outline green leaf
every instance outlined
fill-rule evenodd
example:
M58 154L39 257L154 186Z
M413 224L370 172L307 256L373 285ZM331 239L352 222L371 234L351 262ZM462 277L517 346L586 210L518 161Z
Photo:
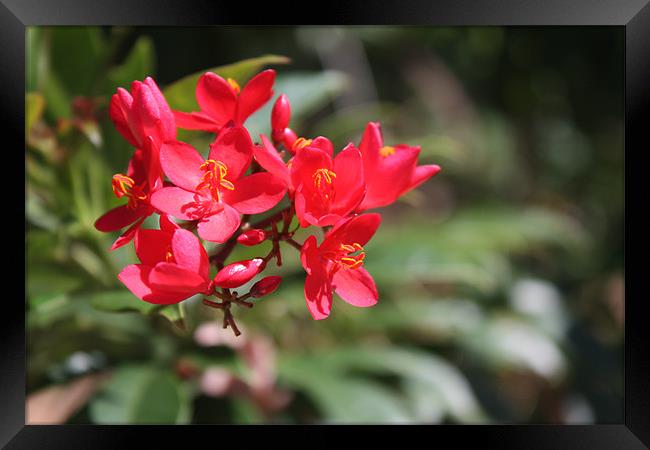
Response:
M232 64L205 69L185 77L167 86L163 92L171 108L187 112L196 111L199 109L195 99L195 91L198 80L202 74L209 71L217 74L224 78L234 78L242 87L248 79L265 66L275 64L286 64L290 61L287 57L276 55L265 55L260 57L243 60Z
M188 423L190 419L190 402L187 394L179 382L168 372L148 366L133 366L122 366L114 372L112 378L100 393L91 401L89 410L92 421L98 424L179 424Z
M25 134L27 139L29 132L35 124L39 121L42 116L44 109L45 105L45 101L43 97L40 93L34 92L30 92L26 94L25 103L26 118L25 129Z
M94 294L90 296L90 304L97 309L105 311L118 311L133 310L140 311L144 313L148 313L154 309L156 305L141 300L136 297L128 290L118 290L114 291L107 291Z
M152 40L146 36L142 36L136 42L122 64L111 69L108 73L108 79L107 94L113 94L118 87L128 87L135 80L142 80L148 76L152 75L155 63L155 54Z

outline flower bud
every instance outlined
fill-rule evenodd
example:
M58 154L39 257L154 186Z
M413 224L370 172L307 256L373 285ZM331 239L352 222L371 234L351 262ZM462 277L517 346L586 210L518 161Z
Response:
M279 139L289 151L293 154L296 154L293 150L293 146L297 139L297 135L289 128L285 128L282 133L281 139Z
M272 112L271 118L272 130L275 131L281 132L290 125L289 124L291 114L291 110L289 101L286 95L282 94L276 101L273 107Z
M265 261L260 258L255 258L256 259L242 261L233 263L226 266L218 272L214 279L214 285L224 288L236 288L248 282L264 269L266 265Z
M278 288L282 280L281 276L268 276L259 281L253 285L250 291L250 295L254 298L258 298L272 293Z
M243 245L248 246L252 246L262 243L266 238L266 234L264 230L258 229L252 229L243 233L237 237L237 242Z

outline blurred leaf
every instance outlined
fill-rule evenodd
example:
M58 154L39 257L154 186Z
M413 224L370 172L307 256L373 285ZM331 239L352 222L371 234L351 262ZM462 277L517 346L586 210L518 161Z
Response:
M123 63L110 69L108 73L108 85L106 91L109 94L113 94L118 87L128 88L134 80L142 80L148 76L153 75L155 60L155 53L152 40L147 36L141 36L135 43Z
M43 96L37 92L28 92L26 95L25 105L26 117L25 132L26 138L31 130L35 123L39 121L44 111L45 103Z
M60 270L54 271L49 267L35 266L31 266L27 276L27 292L28 296L33 297L44 295L48 295L53 296L72 292L83 284L83 280L76 275L66 273Z
M195 91L198 80L204 73L209 71L217 74L224 78L233 78L243 87L246 81L265 66L275 64L286 64L290 61L287 57L276 55L265 55L260 57L247 59L231 64L205 69L183 78L167 86L163 92L171 108L187 112L200 110L195 99Z
M134 310L147 313L157 307L157 305L143 301L134 296L130 291L125 289L123 290L99 292L90 296L90 302L92 306L100 310L109 311L115 311Z
M168 372L149 366L133 366L121 366L114 372L112 377L99 394L91 401L89 412L94 423L101 424L180 424L187 423L190 418L190 404L189 399L179 382Z
M40 27L30 26L26 28L26 50L27 82L26 91L32 91L40 89L43 74L47 61L47 51L44 51L43 44L43 29Z
M46 30L50 33L51 41L51 72L48 76L55 76L61 82L61 86L72 96L81 95L90 95L96 78L102 69L107 48L101 29L97 27L51 27Z
M46 110L50 119L54 122L61 118L71 118L71 99L70 94L55 73L49 73L43 83L43 89L42 91L46 101L47 106Z

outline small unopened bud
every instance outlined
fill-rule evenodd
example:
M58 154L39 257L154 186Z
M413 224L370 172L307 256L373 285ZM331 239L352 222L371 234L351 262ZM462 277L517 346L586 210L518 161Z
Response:
M279 139L289 151L293 154L295 154L295 151L293 149L294 143L295 143L297 139L297 135L289 128L285 128L283 132L282 133L281 139Z
M259 229L252 229L240 234L237 238L237 242L243 245L248 246L252 246L262 243L266 238L266 231Z
M289 126L291 111L289 100L285 94L280 95L274 105L272 110L271 119L272 130L275 131L281 132Z
M214 279L214 285L224 288L236 288L246 283L255 277L258 273L262 271L266 265L265 261L260 258L254 258L256 259L242 261L233 263L226 266L218 272Z
M268 276L259 281L253 285L250 291L250 295L254 298L258 298L273 293L279 286L283 278L279 276Z

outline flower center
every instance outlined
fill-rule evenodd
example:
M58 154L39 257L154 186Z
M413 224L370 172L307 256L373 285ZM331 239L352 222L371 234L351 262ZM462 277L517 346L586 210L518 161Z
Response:
M312 143L312 139L307 139L303 137L299 137L299 138L295 140L293 144L291 149L294 153L303 148L308 146Z
M331 185L333 181L336 177L336 173L328 169L322 168L316 170L312 176L315 186L320 190L324 181L327 185Z
M228 83L235 92L237 94L239 94L241 90L240 86L239 85L235 79L231 78L227 78L227 81Z
M165 262L170 263L176 263L172 250L169 248L166 253L165 256Z
M357 242L350 244L341 244L338 250L326 252L324 256L338 265L336 266L345 270L353 269L357 269L362 266L365 258L365 253L363 247Z
M395 148L391 146L385 146L381 148L380 148L379 152L381 156L385 158L395 153Z
M142 190L142 186L136 186L133 179L123 174L115 174L112 178L112 186L114 194L117 198L128 197L128 202L127 207L131 209L135 209L141 201L147 200L147 195Z
M207 159L199 168L205 172L196 188L197 192L203 189L208 189L210 192L213 198L220 202L221 200L220 188L224 188L228 190L234 190L234 186L233 183L226 179L227 171L227 167L223 162Z

